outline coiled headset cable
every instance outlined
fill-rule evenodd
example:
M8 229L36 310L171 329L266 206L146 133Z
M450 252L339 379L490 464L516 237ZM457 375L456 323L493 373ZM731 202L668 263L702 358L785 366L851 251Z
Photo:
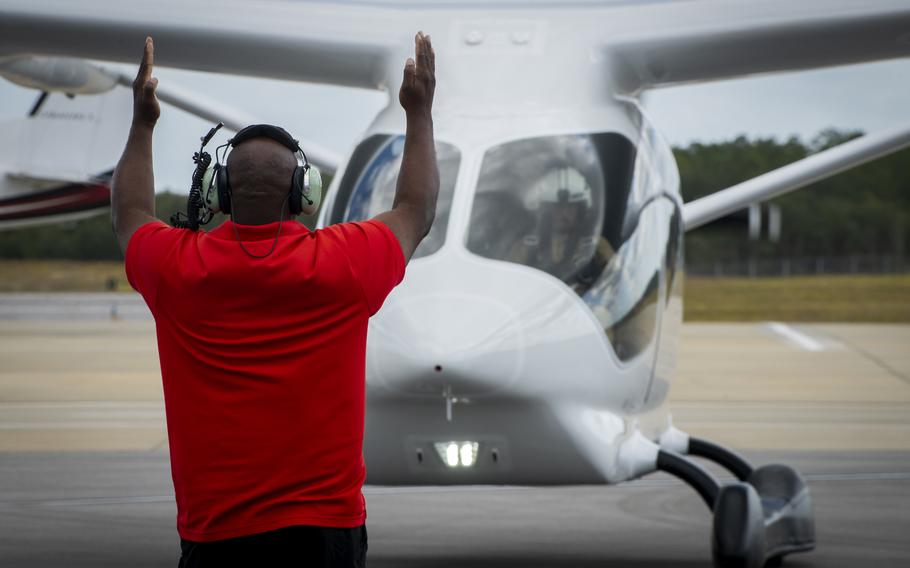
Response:
M171 224L175 227L197 231L200 225L204 225L211 221L214 215L204 204L202 193L205 175L211 164L212 156L203 150L215 134L224 124L220 122L210 130L207 134L201 138L201 145L199 151L194 153L193 160L196 165L191 180L191 186L187 202L187 210L185 214L179 211L175 212L170 218Z

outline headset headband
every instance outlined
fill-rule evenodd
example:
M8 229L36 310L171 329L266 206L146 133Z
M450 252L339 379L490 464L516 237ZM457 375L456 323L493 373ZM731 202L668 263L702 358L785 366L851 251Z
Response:
M227 141L226 146L234 148L248 140L259 137L266 137L283 145L295 154L298 160L298 165L303 167L308 170L311 168L305 152L301 148L298 140L293 138L285 129L277 126L266 124L257 124L248 126L239 131L235 136ZM225 154L223 159L227 159Z
M232 138L227 143L233 147L236 147L244 142L253 138L266 137L281 144L293 152L302 152L298 140L294 139L287 131L280 127L267 124L258 124L249 126L241 130Z

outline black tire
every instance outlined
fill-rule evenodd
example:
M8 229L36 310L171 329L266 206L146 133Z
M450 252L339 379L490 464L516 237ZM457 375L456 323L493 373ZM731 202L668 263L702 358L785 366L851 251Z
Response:
M758 494L754 487L746 483L737 482L722 487L715 503L712 536L712 547L714 566L718 568L763 568L765 559L764 524L762 505Z
M782 559L787 554L812 550L815 545L815 530L811 499L808 486L797 472L789 466L777 464L769 464L756 469L748 479L748 483L756 489L769 519L765 526L765 541L766 553L770 559Z

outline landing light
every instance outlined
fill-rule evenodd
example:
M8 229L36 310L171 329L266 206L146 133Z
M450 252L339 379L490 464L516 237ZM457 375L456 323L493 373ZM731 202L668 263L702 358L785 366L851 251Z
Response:
M470 467L475 465L477 457L479 445L477 442L463 441L452 441L448 442L437 442L435 445L436 449L442 460L446 465L452 468L459 467Z

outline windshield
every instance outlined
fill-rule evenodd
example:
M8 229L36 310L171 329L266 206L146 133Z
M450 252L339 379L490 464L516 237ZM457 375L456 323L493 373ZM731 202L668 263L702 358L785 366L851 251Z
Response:
M331 218L331 223L366 220L392 208L404 146L404 136L376 135L363 141L354 152L340 184L338 196L333 207ZM437 141L436 150L440 181L436 215L431 231L417 248L412 258L419 258L436 252L444 242L460 159L460 153L454 145Z
M466 239L467 250L486 258L517 263L539 269L563 281L581 297L599 320L618 357L624 361L642 352L654 336L662 263L674 230L671 223L678 214L675 203L663 195L665 182L629 140L617 133L551 136L513 141L489 149L483 158Z
M634 157L634 146L620 134L605 134L556 136L519 140L491 148L484 156L473 205L466 246L472 252L488 258L519 263L542 270L562 280L579 292L588 288L619 246L622 221Z

